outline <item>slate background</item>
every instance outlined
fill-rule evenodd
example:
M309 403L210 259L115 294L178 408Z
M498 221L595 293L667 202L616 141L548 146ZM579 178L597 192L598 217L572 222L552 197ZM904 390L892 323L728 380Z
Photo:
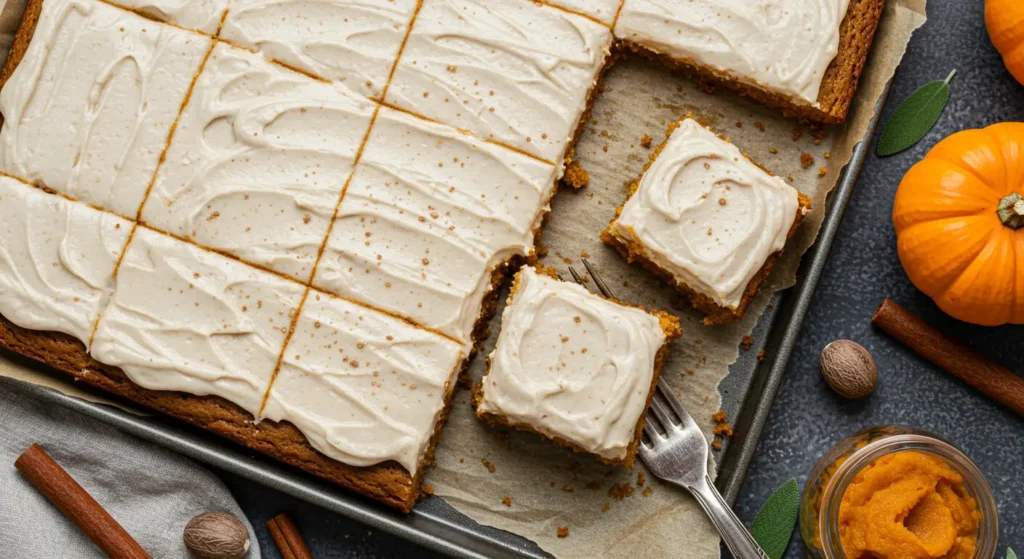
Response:
M981 0L929 0L929 21L916 33L896 77L886 116L920 85L945 78L951 69L958 69L951 100L937 127L915 148L891 158L869 157L843 221L784 381L737 504L737 514L749 524L761 504L779 484L794 476L802 486L817 459L840 438L868 425L906 424L934 432L955 444L978 464L994 489L999 506L1001 527L1000 558L1009 544L1024 552L1024 421L913 354L870 326L870 316L883 297L890 297L937 326L1012 369L1024 373L1024 327L982 328L950 319L909 283L898 261L890 214L895 189L904 173L940 139L956 131L1007 121L1024 121L1024 87L1014 82L987 38ZM387 534L373 532L358 523L232 475L220 473L257 529L266 558L280 557L262 523L283 510L290 513L302 529L316 558L348 558L435 557L426 551ZM853 339L871 350L879 366L881 382L875 393L864 402L843 402L823 384L816 364L821 347L837 338ZM797 534L788 552L789 559L805 556Z

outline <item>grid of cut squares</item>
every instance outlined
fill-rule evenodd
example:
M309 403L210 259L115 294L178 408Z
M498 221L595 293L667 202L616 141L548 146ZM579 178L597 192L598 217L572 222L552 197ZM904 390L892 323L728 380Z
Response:
M374 437L370 426L349 438L345 391L383 398L385 412L402 402L409 425L398 429L390 457L415 473L415 457L427 447L468 350L469 332L489 285L491 269L513 255L531 252L559 167L417 116L381 108L338 83L304 75L208 36L150 21L146 17L210 32L201 10L183 10L198 19L185 20L165 3L120 2L142 16L91 0L47 0L28 53L0 97L8 122L0 134L0 174L0 196L17 201L4 225L23 229L0 240L4 278L20 282L0 297L0 313L24 327L65 332L81 340L99 361L117 366L143 387L225 397L259 418L268 414L302 424L292 405L309 385L310 365L299 366L300 355L321 355L311 342L324 317L335 316L336 348L399 379L389 387L357 375L322 379L330 388L304 418L320 417L325 423L303 428L316 448L339 455L353 439ZM478 280L452 290L463 303L443 310L449 318L436 333L429 318L399 307L379 312L373 299L351 301L312 289L308 275L316 268L316 241L345 237L347 216L371 211L375 200L398 205L398 213L415 212L419 224L436 219L447 232L432 231L446 250L465 242L459 272ZM321 183L285 173L295 183L261 182L281 170L259 165L274 158L267 150L309 150L305 164L328 168ZM368 146L366 164L354 168L378 110L382 113L379 138L395 138L402 157L390 160L386 144ZM41 141L60 119L75 125L67 146L59 145L51 159L40 158ZM279 229L223 244L253 215ZM230 190L241 185L267 197L250 205L231 200ZM336 235L327 236L350 177L356 194L342 210ZM296 234L296 210L320 234ZM196 185L195 173L225 178L223 184ZM211 14L220 13L217 1L191 1ZM99 83L85 93L60 81L64 75L70 83ZM387 390L420 390L414 399L399 398ZM16 269L27 257L37 260L36 271ZM377 194L371 188L381 179L395 187ZM44 302L74 300L56 311ZM385 413L378 418L391 429L397 424ZM385 224L381 236L402 237ZM273 392L280 360L281 392ZM580 112L589 83L581 83ZM228 217L231 225L204 225ZM426 170L412 168L415 161L430 165ZM227 200L210 193L220 187ZM254 132L258 142L239 136ZM285 217L280 224L263 216Z
M209 38L151 21L100 2L72 0L47 0L25 56L0 93L0 109L5 117L0 136L0 170L130 218L135 218L192 78L212 44Z
M217 44L198 77L141 214L142 222L307 283L337 204L371 120L375 106L369 100L272 63L256 54L221 43Z
M385 108L379 112L337 216L314 279L315 286L415 321L461 341L469 340L485 294L491 290L493 270L512 256L530 254L534 245L534 236L555 187L555 167L504 148L484 142L453 129Z

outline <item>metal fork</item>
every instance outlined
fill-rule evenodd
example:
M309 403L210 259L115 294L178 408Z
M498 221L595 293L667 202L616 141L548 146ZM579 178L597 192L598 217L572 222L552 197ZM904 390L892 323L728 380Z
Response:
M639 446L639 455L648 468L655 476L688 490L692 494L714 524L732 555L738 559L768 559L767 555L759 546L716 489L710 479L707 466L709 453L707 440L692 418L662 379L652 400L644 428L644 437ZM613 298L612 293L585 257L582 263L604 297ZM570 265L569 270L577 284L584 285L583 280Z

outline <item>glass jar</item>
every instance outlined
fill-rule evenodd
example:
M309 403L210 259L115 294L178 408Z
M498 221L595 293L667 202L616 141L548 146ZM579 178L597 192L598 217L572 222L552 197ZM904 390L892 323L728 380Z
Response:
M843 439L827 452L811 472L804 490L800 510L800 530L810 557L817 559L845 559L839 536L839 510L843 495L860 470L883 456L909 450L930 454L942 459L949 467L963 478L963 484L969 496L973 498L980 514L974 558L988 559L994 556L998 540L998 514L991 488L976 465L957 448L929 433L903 426L885 426L865 429Z

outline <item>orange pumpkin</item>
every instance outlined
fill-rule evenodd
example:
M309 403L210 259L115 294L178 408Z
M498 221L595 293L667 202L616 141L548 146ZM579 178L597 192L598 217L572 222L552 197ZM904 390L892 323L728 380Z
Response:
M906 173L896 193L893 214L900 260L914 285L933 299L944 312L958 319L981 325L1024 324L1024 123L1001 123L984 129L959 132L943 140Z
M1024 0L985 0L985 20L989 35L996 49L1002 55L1006 66L1019 83L1024 84Z

